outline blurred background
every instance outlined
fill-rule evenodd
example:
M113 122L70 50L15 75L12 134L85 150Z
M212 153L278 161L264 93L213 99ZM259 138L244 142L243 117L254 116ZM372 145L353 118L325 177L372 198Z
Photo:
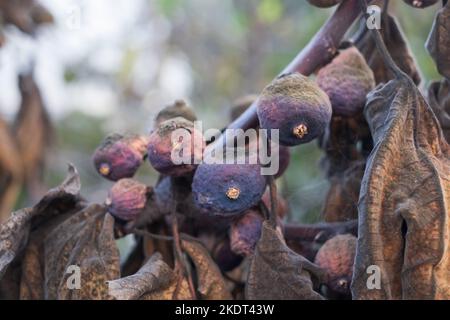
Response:
M34 72L34 80L54 128L53 146L43 151L46 162L42 185L33 189L19 188L21 194L13 204L15 208L27 206L47 188L57 185L65 175L68 162L74 163L81 175L83 195L91 201L103 202L111 183L103 179L95 172L90 156L104 136L112 132L148 133L151 128L153 117L161 108L177 99L184 99L195 109L205 128L223 128L229 121L229 108L233 100L248 93L258 93L304 46L325 21L333 9L320 9L310 6L306 1L290 0L252 0L248 1L226 0L115 0L41 0L37 2L29 0L0 0L0 10L11 10L6 3L10 2L27 7L39 3L53 16L53 23L45 24L51 20L41 12L40 22L33 16L36 26L32 25L18 10L17 24L8 23L8 18L3 14L0 32L0 118L12 128L16 122L22 99L18 78L18 74ZM321 154L315 142L292 149L291 165L280 184L282 192L290 203L292 219L305 222L317 222L323 199L327 190L327 183L317 164ZM399 19L423 73L423 86L438 77L434 65L423 47L438 6L417 10L406 5L401 1L391 1L391 10ZM158 174L146 164L139 171L138 179L150 185L155 183ZM34 138L33 132L23 143L43 148ZM2 144L2 153L8 153Z

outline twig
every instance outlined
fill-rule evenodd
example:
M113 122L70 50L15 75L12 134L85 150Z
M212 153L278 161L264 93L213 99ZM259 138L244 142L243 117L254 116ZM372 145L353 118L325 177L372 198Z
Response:
M271 176L267 176L268 185L269 185L270 198L271 206L270 213L270 217L269 221L273 227L276 227L277 223L277 210L276 212L277 206L277 194L275 181L274 177L270 175Z
M348 0L342 2L333 14L306 46L280 74L295 72L299 72L306 76L311 74L320 67L330 61L334 56L344 36L353 23L360 14L358 0ZM256 113L257 105L255 101L243 114L230 124L228 125L227 129L241 129L245 130L254 126L258 121ZM207 146L205 150L205 157L209 157L216 148L220 148L228 143L224 134L223 134L212 143Z
M307 224L294 224L292 223L284 224L284 235L286 240L297 241L305 241L324 242L338 234L344 234L349 233L357 236L358 222L356 219L344 222L327 223Z

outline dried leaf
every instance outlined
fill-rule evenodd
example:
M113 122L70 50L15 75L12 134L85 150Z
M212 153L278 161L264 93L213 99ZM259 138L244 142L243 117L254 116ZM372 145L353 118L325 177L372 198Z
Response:
M24 172L27 188L33 198L37 197L41 194L42 186L42 176L44 168L45 156L50 145L53 131L49 116L46 110L38 87L31 73L23 75L19 75L19 86L22 98L20 109L15 120L14 129L14 133L17 141L20 154L24 168Z
M14 138L12 137L9 126L4 120L0 118L0 145L2 146L0 154L0 223L5 221L10 215L19 194L22 182L22 166L21 161Z
M440 82L435 82L431 83L428 89L428 102L433 110L440 123L442 129L447 142L450 143L450 84L449 80L444 79Z
M281 233L265 221L263 225L261 238L258 242L254 256L251 262L247 281L246 292L246 298L252 300L265 300L269 299L280 300L309 299L324 299L321 295L314 291L311 276L321 278L323 274L322 270L312 263L303 257L297 254L287 247Z
M182 240L182 247L193 261L195 266L198 280L198 287L197 289L200 293L203 300L232 300L231 294L227 288L226 284L218 267L212 259L208 251L200 242L194 241Z
M64 182L56 188L52 189L32 208L23 209L16 212L4 223L0 225L0 280L9 265L27 245L30 231L34 230L64 213L78 206L81 199L79 196L80 186L79 176L76 170L73 166L69 166L69 173Z
M450 4L447 2L443 8L439 10L436 16L430 33L426 43L426 47L428 51L434 60L437 66L439 73L445 77L450 80Z
M46 299L109 299L107 281L120 278L119 252L114 239L114 218L106 210L104 206L94 204L74 215L56 227L46 238L44 244L44 267ZM79 266L81 273L81 286L79 290L70 289L67 282L72 273L67 273L68 266Z
M111 281L109 281L109 294L115 298L121 300L129 300L141 298L144 294L154 292L166 287L171 283L174 276L173 272L167 264L162 259L161 254L155 253L136 274L123 278Z
M359 235L352 290L355 299L450 299L450 248L448 244L450 204L450 149L444 138L437 119L411 79L404 74L399 74L396 79L374 90L368 97L365 114L371 129L375 147L369 158L362 184L359 203ZM368 275L367 268L372 265L379 266L381 273L381 290L370 290L367 285Z
M380 32L387 48L393 59L400 69L412 78L417 85L421 82L421 75L406 39L396 19L396 18L383 11L381 19L381 25ZM375 77L376 83L385 83L394 78L394 74L389 69L386 65L381 55L376 48L369 29L364 25L362 37L357 40L356 46L364 56L367 62L373 71Z
M141 297L141 300L191 300L192 298L189 288L188 280L180 274L182 273L176 273L168 286L159 290L152 292L146 294Z

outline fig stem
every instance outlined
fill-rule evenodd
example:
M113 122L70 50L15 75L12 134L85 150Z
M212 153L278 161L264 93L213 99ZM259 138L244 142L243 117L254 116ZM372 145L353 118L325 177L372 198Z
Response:
M335 55L341 42L347 31L353 24L356 19L360 16L360 9L358 5L358 0L347 0L341 2L333 14L310 41L284 69L280 74L298 72L306 76L310 75L319 68L329 62ZM254 127L258 122L256 111L257 107L257 99L247 110L231 123L227 127L227 129L241 129L245 130ZM204 152L205 158L210 157L215 149L220 148L227 145L226 135L222 134L213 142L206 147Z
M269 221L272 226L276 228L277 222L277 214L276 210L277 206L277 190L275 181L274 177L270 175L271 176L267 176L268 186L269 184L270 200L271 205L270 212L270 217Z

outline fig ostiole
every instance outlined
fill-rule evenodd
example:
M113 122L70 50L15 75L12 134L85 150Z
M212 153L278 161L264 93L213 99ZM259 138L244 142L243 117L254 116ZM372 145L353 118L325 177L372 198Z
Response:
M332 111L330 100L327 95L315 82L299 73L291 73L282 75L276 79L263 90L257 101L257 113L261 128L267 129L269 139L272 135L271 129L279 129L279 145L291 146L306 143L316 138L321 135L330 122Z

